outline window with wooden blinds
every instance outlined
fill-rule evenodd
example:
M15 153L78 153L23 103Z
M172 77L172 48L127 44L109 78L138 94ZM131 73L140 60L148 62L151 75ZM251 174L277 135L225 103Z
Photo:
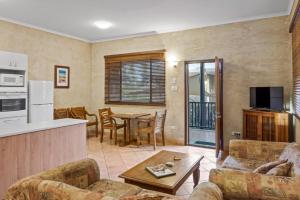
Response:
M107 56L105 56L105 103L110 104L124 104L157 105L165 105L165 60L164 49L159 51L144 52Z
M294 15L290 29L290 32L292 32L292 38L293 58L293 74L294 100L294 107L295 113L298 118L300 118L300 1L299 1Z

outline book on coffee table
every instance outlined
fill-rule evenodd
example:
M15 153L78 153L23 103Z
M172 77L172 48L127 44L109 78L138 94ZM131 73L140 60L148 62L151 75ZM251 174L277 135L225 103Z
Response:
M157 178L161 178L163 177L175 175L176 173L170 169L166 167L161 165L156 165L158 166L150 166L146 167L147 172L148 171Z

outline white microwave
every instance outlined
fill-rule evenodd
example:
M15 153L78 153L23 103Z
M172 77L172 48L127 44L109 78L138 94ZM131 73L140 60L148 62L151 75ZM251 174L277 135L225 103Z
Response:
M0 73L0 87L24 87L25 80L23 79L25 78L24 75L20 74L10 74Z

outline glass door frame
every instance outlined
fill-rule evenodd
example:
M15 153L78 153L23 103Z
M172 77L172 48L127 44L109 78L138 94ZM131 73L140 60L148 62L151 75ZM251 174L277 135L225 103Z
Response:
M189 117L188 113L189 109L189 71L188 64L199 63L215 63L215 59L207 59L205 60L197 60L185 61L184 64L184 84L185 82L184 89L185 97L184 104L184 108L185 114L184 112L185 120L185 131L184 144L187 146L194 146L199 147L199 146L191 144L189 144ZM221 106L222 116L221 125L220 135L221 139L221 149L223 150L224 137L223 136L223 59L219 59L221 64ZM208 147L206 148L211 148L209 147Z

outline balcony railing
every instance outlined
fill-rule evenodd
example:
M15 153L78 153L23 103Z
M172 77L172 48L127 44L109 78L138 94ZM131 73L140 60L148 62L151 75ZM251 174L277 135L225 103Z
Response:
M214 102L189 102L189 127L194 128L204 129L213 130L215 129L215 117L216 103Z

